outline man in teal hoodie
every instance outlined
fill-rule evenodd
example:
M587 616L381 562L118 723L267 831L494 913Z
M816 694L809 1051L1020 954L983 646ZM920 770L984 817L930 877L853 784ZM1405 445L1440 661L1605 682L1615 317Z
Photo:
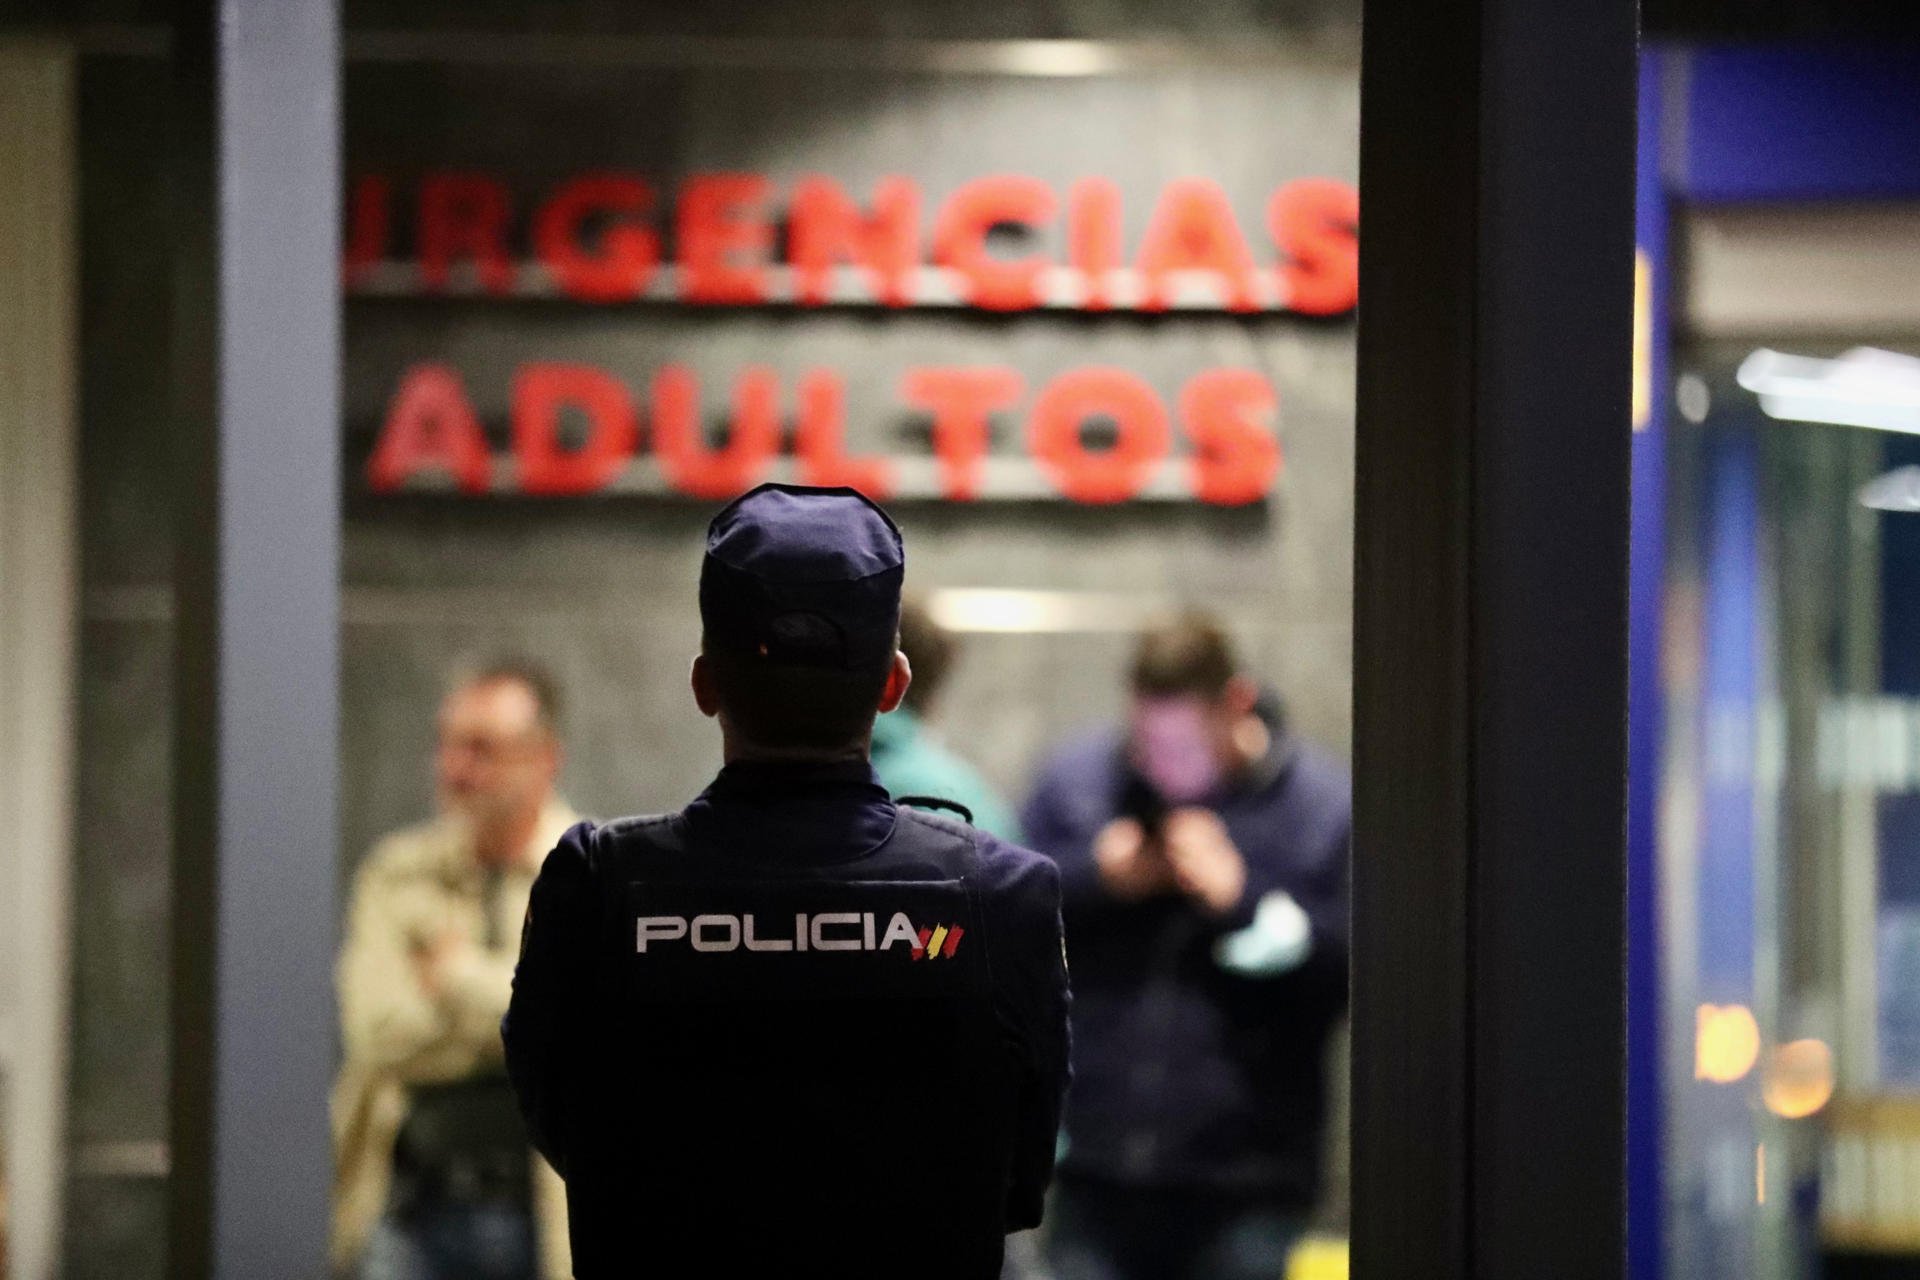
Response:
M959 803L970 811L975 826L1006 841L1019 842L1020 828L1012 810L978 771L942 743L928 728L933 706L959 648L954 636L934 620L921 601L909 598L902 606L900 650L912 663L913 681L901 708L877 718L872 737L872 765L892 797L935 797Z

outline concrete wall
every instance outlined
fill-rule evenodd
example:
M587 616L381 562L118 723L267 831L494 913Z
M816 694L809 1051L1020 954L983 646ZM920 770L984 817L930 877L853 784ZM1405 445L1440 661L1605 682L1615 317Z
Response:
M1098 511L1041 503L901 506L914 586L1056 588L1144 602L1208 603L1233 619L1251 667L1287 692L1303 730L1342 751L1348 743L1353 348L1351 324L1280 317L1130 318L730 314L423 299L348 303L345 381L349 458L360 459L404 365L433 358L459 367L489 428L499 429L512 363L526 359L588 360L642 388L657 365L678 359L719 381L751 361L784 371L828 363L847 373L850 445L899 453L919 448L890 399L901 369L919 363L1008 363L1034 385L1067 366L1109 362L1137 370L1169 401L1189 374L1220 364L1259 368L1278 389L1286 471L1274 501L1249 511L1157 504ZM1356 176L1357 42L1346 19L1314 17L1296 55L1260 67L1202 65L1088 79L1013 79L893 72L546 70L353 65L346 79L348 165L406 178L427 165L497 169L528 197L579 168L620 167L661 176L718 168L829 173L857 191L888 171L916 176L933 204L958 181L1000 171L1030 172L1057 184L1098 173L1121 184L1132 244L1161 185L1189 174L1221 182L1252 232L1271 187L1300 175ZM72 1129L76 1144L68 1274L126 1280L159 1274L165 1137L169 564L165 405L164 68L146 61L93 58L82 70L83 425L84 576ZM378 833L425 812L431 711L445 670L460 656L510 648L552 663L573 696L565 790L580 808L601 814L678 805L717 764L717 743L684 692L704 504L637 497L544 501L370 496L350 473L345 567L343 876ZM1116 711L1124 634L975 635L948 696L947 732L1012 792L1050 740ZM1187 28L1229 38L1261 16L1257 9L1180 7ZM1100 18L1079 14L1073 34L1100 35Z

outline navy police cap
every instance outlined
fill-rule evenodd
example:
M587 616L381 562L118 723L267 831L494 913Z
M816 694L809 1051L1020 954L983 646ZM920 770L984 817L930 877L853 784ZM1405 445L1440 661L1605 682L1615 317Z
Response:
M700 583L700 608L708 651L729 652L770 662L851 670L871 670L884 664L896 649L905 561L904 543L898 528L880 507L853 489L763 484L723 508L709 524Z

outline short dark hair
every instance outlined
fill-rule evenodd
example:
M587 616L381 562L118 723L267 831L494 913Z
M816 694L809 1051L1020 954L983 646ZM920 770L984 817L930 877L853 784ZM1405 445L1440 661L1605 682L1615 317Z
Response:
M1148 627L1139 638L1130 674L1131 689L1137 694L1152 697L1196 696L1214 700L1222 695L1239 670L1231 642L1217 618L1203 610L1191 609Z
M869 670L847 670L769 661L722 647L703 647L720 705L732 729L754 745L771 749L833 752L859 744L870 732L892 663L891 652L886 663Z
M939 623L921 599L910 597L902 601L899 648L908 658L912 666L913 678L904 700L910 710L923 713L934 703L961 648L957 637Z
M481 660L462 664L456 671L448 686L449 692L497 683L517 683L527 690L535 702L537 723L549 733L558 736L562 725L564 702L560 684L549 668L533 660L517 655L493 655Z

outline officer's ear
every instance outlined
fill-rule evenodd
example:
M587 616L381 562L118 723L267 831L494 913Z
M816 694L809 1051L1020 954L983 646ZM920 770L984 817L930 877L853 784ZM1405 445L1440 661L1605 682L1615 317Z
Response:
M894 711L899 707L912 682L912 672L910 663L905 653L896 651L887 678L877 710L882 714Z
M693 659L690 675L690 683L696 705L703 715L710 718L716 716L720 709L720 700L711 665L703 653Z

